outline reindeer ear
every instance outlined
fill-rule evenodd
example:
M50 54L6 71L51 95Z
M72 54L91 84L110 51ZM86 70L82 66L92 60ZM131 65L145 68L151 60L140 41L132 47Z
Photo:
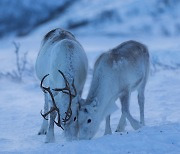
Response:
M82 109L84 104L85 104L85 100L80 98L77 103L78 109L81 110Z

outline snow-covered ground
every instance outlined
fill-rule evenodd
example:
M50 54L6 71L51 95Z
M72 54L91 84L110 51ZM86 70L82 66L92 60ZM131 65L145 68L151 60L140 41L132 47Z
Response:
M179 21L180 15L180 3L176 0L128 0L124 1L116 0L111 1L107 0L92 1L82 0L77 0L65 10L65 11L56 18L48 23L33 30L27 37L17 38L13 36L15 32L8 31L8 35L4 39L0 40L0 153L61 153L65 154L94 153L141 154L180 154L180 36L180 25ZM45 136L38 136L37 134L41 126L42 118L39 111L43 108L43 94L39 87L39 82L36 77L33 67L38 53L43 35L50 30L59 26L69 28L74 32L78 39L85 49L89 62L89 72L83 93L85 99L89 89L92 73L93 65L96 59L101 53L110 49L125 41L132 39L143 43L147 45L149 49L151 60L151 68L149 80L146 88L145 119L147 125L139 130L134 131L128 122L126 132L118 133L114 132L117 126L121 113L121 107L119 101L116 102L120 109L114 113L111 118L111 123L113 135L103 136L105 122L103 121L94 139L68 142L64 139L61 128L55 127L55 131L56 143L44 144ZM41 5L34 7L34 3L30 0L19 5L19 7L14 7L17 1L9 5L6 0L0 2L6 6L0 5L2 17L0 19L2 23L6 24L3 20L10 21L16 25L18 19L12 20L3 14L11 15L12 11L14 16L21 15L24 17L22 6L27 3L27 7L31 11L35 9L39 11L37 18L32 18L34 22L26 23L24 27L25 31L34 23L44 17L48 16L47 8ZM28 50L28 71L24 73L22 83L12 80L4 74L16 70L16 59L14 51L13 41L20 43L20 55ZM139 110L137 100L136 92L134 92L131 98L130 111L135 118L139 120ZM43 3L48 6L50 10L61 5L62 0L55 4L55 0L46 2L41 0L39 3ZM4 32L3 28L7 29L14 24L5 25L1 24L0 29ZM18 18L23 24L27 20ZM18 29L22 30L18 24ZM43 9L46 9L46 15Z
M167 153L176 154L180 154L180 69L180 37L174 37L170 38L162 37L129 37L131 36L125 37L118 36L114 37L100 36L83 36L81 35L77 37L85 49L89 60L89 68L92 69L97 56L104 51L106 51L122 42L126 40L132 39L140 41L146 44L149 49L151 57L151 71L148 83L146 89L146 93L145 116L146 126L136 131L133 130L128 123L126 132L120 133L114 133L111 135L103 136L104 130L104 121L101 125L97 134L94 139L90 140L73 141L71 142L65 141L60 128L55 127L55 131L56 143L44 144L45 136L38 136L37 134L41 124L42 118L40 115L40 110L43 109L43 94L39 87L39 82L33 75L31 76L25 75L21 83L10 80L6 78L0 78L0 153L70 153L109 153L107 154L114 153L153 154L163 154ZM14 40L21 43L20 51L29 51L28 58L31 64L33 65L39 49L43 29L23 38L7 38L0 41L0 69L2 72L14 70L15 66L15 56L13 52L14 48L11 42ZM139 113L136 92L132 94L130 110L134 117L139 119ZM114 132L116 128L121 114L120 109L111 116L111 124ZM89 73L83 95L84 99L86 96L89 88L91 77L91 70ZM121 108L119 101L117 101L118 106Z

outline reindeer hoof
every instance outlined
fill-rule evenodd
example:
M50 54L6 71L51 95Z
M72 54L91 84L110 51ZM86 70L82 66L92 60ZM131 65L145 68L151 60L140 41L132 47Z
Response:
M112 132L106 132L105 131L104 136L107 135L112 135Z
M126 122L124 125L118 126L115 132L124 132L125 130Z
M49 130L46 135L45 142L46 143L51 143L55 142L54 132L51 130Z
M133 125L134 130L140 129L143 125L139 123L135 123L137 124Z
M141 127L142 126L145 126L145 122L140 122Z
M40 130L38 133L38 135L46 135L47 133L47 131L45 130Z
M114 132L124 132L126 130L124 129L118 129Z

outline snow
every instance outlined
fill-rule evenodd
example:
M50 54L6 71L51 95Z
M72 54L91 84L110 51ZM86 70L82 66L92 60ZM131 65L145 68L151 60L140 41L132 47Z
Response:
M120 109L112 115L111 120L113 135L103 136L104 130L104 120L102 123L94 139L90 140L73 141L71 142L66 141L60 128L55 127L55 131L56 143L44 144L45 136L38 136L37 134L41 124L42 118L39 113L42 108L43 110L43 94L39 87L39 81L34 77L29 77L25 76L22 83L15 82L5 78L0 78L0 90L1 94L0 101L0 153L4 153L8 152L12 153L135 153L139 154L154 153L169 153L176 154L180 153L180 115L179 117L180 105L179 101L180 99L180 77L179 61L180 57L179 52L179 38L162 38L122 37L113 37L97 36L95 39L91 36L86 37L78 36L77 37L83 45L87 53L89 61L89 66L92 70L96 57L104 51L106 51L124 41L130 39L135 39L144 43L149 47L151 58L151 63L155 65L151 65L151 74L147 85L146 92L145 116L146 126L135 132L128 123L126 132L120 133L114 133L120 117ZM16 41L21 42L21 50L29 51L29 58L31 59L31 63L34 64L39 48L42 36L40 36L38 32L23 38L16 38ZM13 46L11 44L11 39L7 40L1 40L1 43L7 42L0 49L1 65L1 70L5 70L14 68ZM139 112L136 93L133 93L131 100L130 109L133 116L137 119L139 119ZM90 69L83 94L83 98L85 98L89 89L92 72ZM173 66L174 70L168 67L163 67L156 63L162 63L167 66ZM119 101L117 101L117 105L121 108Z
M54 20L49 23L39 27L26 37L19 37L9 36L0 40L0 99L0 153L69 153L76 154L83 153L96 153L151 154L180 154L180 71L180 39L178 29L180 10L180 3L174 0L168 1L170 5L165 6L162 0L143 1L139 0L133 0L123 1L115 0L112 2L108 0L98 1L93 0L86 5L87 0L81 0L73 4L63 15ZM97 57L103 52L107 51L121 43L128 40L135 40L146 44L149 50L151 62L150 74L145 94L146 101L145 104L145 118L146 126L138 130L134 131L128 122L127 124L126 131L122 133L115 133L121 113L121 107L118 99L117 104L119 108L111 117L112 135L103 136L104 132L105 121L102 122L96 135L92 140L66 141L60 128L55 127L55 134L56 142L48 144L44 143L46 137L37 135L41 125L42 119L40 112L43 108L43 93L39 87L39 82L33 69L43 36L50 30L57 27L68 27L69 22L82 21L87 18L91 24L72 30L72 31L83 46L87 54L89 62L89 72L83 93L83 98L86 98L89 89L92 76L93 65ZM16 69L13 41L20 43L20 53L28 52L28 65L32 67L31 71L25 72L22 83L15 81L1 75L2 72L11 72ZM137 93L135 92L131 95L130 111L134 118L139 119L139 110L137 100ZM112 20L106 19L101 20L101 14L113 11L113 16ZM51 10L55 4L46 1ZM117 20L117 14L121 14L120 19L122 20ZM23 4L29 4L29 0Z

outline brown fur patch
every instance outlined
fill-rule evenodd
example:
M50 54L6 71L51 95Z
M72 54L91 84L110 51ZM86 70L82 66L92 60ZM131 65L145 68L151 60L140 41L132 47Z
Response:
M50 31L44 36L44 41L48 40L56 30L57 29L54 29Z

